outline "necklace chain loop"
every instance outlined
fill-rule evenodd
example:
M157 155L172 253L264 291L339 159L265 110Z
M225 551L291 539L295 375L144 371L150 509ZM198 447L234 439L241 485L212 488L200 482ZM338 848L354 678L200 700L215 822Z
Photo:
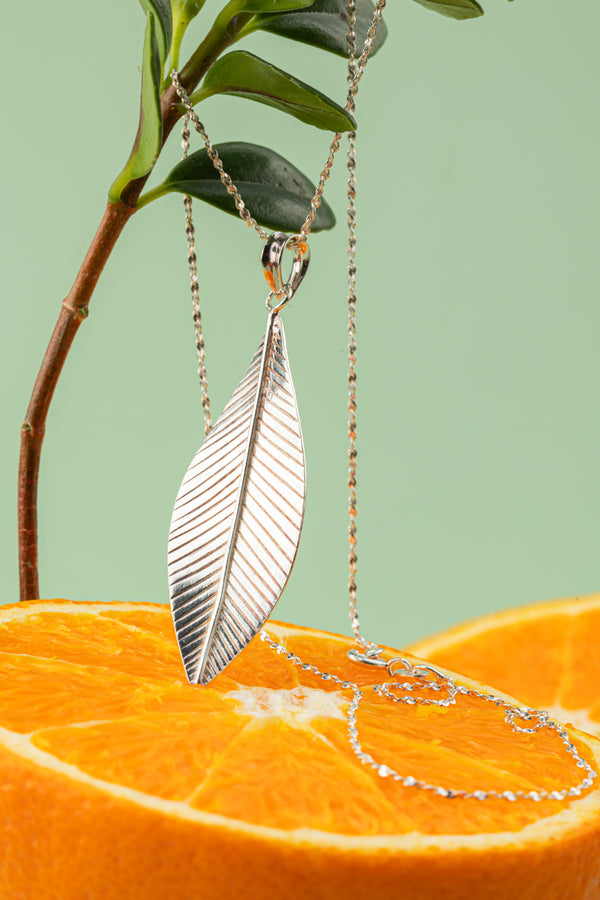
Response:
M260 637L273 650L301 669L353 693L347 712L348 741L358 759L375 770L382 777L388 777L405 786L432 792L446 799L465 799L518 801L562 800L579 796L592 785L597 773L579 754L565 729L550 718L547 712L526 707L517 707L500 697L456 684L451 677L425 662L414 663L402 656L387 660L383 658L383 648L362 637L357 606L357 527L356 373L356 131L348 133L347 169L348 225L348 400L349 579L348 586L351 625L357 645L347 653L354 662L386 670L392 681L371 685L373 692L388 701L410 705L455 706L458 696L471 696L505 710L505 721L515 733L532 734L544 728L554 730L564 745L567 753L586 774L576 785L556 790L468 790L432 784L411 775L402 775L388 765L379 762L361 746L356 715L365 693L356 683L322 671L315 665L304 661L261 629ZM268 235L251 215L230 176L226 173L219 157L181 84L178 73L173 71L171 77L186 111L182 133L183 157L189 152L190 120L201 137L227 191L232 195L241 219L258 233L263 241L286 237L285 245L300 255L308 249L298 250L308 237L342 137L338 132L334 137L304 224L296 236ZM191 196L185 195L184 199L191 286L200 382L206 435L211 427L210 404L208 396L205 351L201 320ZM347 0L348 44L348 92L346 110L354 115L357 89L369 56L386 0L378 0L360 57L356 60L356 0ZM286 301L288 285L277 285L266 301L274 299Z
M574 761L577 767L585 771L585 775L577 784L557 790L540 789L527 791L495 790L450 788L426 782L411 775L403 775L388 765L379 762L362 747L359 738L357 716L360 703L364 696L363 690L355 683L330 673L321 671L317 666L305 662L285 646L272 639L263 628L259 636L273 650L304 671L309 671L325 681L334 683L344 690L350 690L354 693L347 712L348 740L354 752L362 763L371 767L382 777L387 777L406 786L432 792L445 799L458 798L484 800L496 799L508 801L527 800L537 802L544 800L563 800L579 796L592 786L597 774L587 761L580 756L568 733L562 726L550 719L547 713L534 709L517 707L493 694L487 694L462 685L456 685L451 678L428 664L414 664L400 657L382 664L390 667L400 659L417 679L412 687L397 683L370 686L374 692L388 699L411 705L426 704L443 707L455 704L458 695L475 697L505 710L505 721L517 732L532 733L546 727L556 733L564 745L567 753ZM397 685L407 691L429 689L435 691L447 689L448 695L441 700L407 695L394 695L389 691ZM426 671L437 676L439 681L426 683L416 674ZM526 729L516 725L514 718L530 721L539 720L532 728Z

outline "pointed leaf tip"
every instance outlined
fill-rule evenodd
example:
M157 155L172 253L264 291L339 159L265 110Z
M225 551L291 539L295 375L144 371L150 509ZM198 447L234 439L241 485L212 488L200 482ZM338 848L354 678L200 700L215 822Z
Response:
M271 106L289 114L306 123L322 129L341 132L354 130L356 124L352 116L342 107L315 88L257 56L246 51L232 51L215 62L206 75L199 95L205 97L219 93L243 97Z
M348 32L347 17L347 0L314 0L310 7L286 13L271 12L258 15L254 21L253 27L320 48L344 57L348 54L347 36ZM370 0L356 0L356 26L357 46L362 47L372 20L375 7ZM375 39L371 53L371 57L381 48L387 36L387 29L383 20L378 25Z
M161 64L156 19L152 12L146 15L146 26L143 55L141 95L140 121L137 135L129 158L124 168L109 190L109 200L114 203L119 200L126 185L132 180L142 177L150 172L160 151L162 139L162 121L160 103Z
M463 20L483 16L484 10L476 0L414 0L419 4L440 14L458 20Z
M156 32L160 58L162 68L166 60L171 46L173 29L171 3L167 0L140 0L141 5L144 10L154 16L157 24Z

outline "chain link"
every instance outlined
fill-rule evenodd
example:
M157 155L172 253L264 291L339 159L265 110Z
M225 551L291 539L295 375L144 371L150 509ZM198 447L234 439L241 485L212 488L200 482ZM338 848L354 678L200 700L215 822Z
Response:
M356 390L356 225L356 151L355 147L356 131L348 133L347 169L348 177L347 183L348 267L348 347L347 351L348 367L348 492L348 542L349 546L348 563L349 567L348 580L349 612L351 625L356 640L364 651L369 647L360 632L360 623L357 608L357 585L356 581L357 567L357 456L356 439L357 413ZM349 112L354 115L356 107L355 94L350 91L356 72L355 56L356 52L356 37L355 33L356 15L355 0L348 0L347 9L347 19L348 75L349 89L348 96Z
M204 142L208 155L219 174L220 179L227 191L233 198L238 213L244 222L255 230L263 241L267 240L269 234L260 227L247 208L237 188L229 175L225 172L223 164L214 146L210 140L203 124L197 115L185 90L182 86L178 71L174 70L171 73L171 78L180 99L186 110L189 117L193 124L195 129Z
M365 640L361 634L357 603L357 459L356 432L357 425L356 358L356 219L356 131L348 132L347 170L348 176L347 184L348 266L348 357L348 483L348 542L349 546L348 561L348 588L350 620L355 639L363 651L375 650L377 646ZM356 108L356 44L356 9L355 0L348 0L347 9L348 79L349 85L347 109L353 116Z
M371 24L368 30L360 57L355 62L356 44L356 36L355 32L356 18L355 0L349 0L347 7L347 20L348 30L347 41L349 54L348 65L348 78L349 86L345 109L353 116L355 109L355 100L359 84L364 72L375 39L377 27L380 21L386 4L386 0L377 0ZM326 163L320 175L319 181L306 219L300 231L300 236L305 239L308 237L316 214L320 205L325 185L329 177L334 160L340 146L342 133L338 131L333 138ZM356 132L350 132L349 136L355 136Z
M210 401L208 393L205 347L199 298L199 287L197 273L197 259L195 241L195 231L192 210L192 197L186 194L184 198L187 243L188 247L188 259L193 310L193 317L196 339L196 347L198 362L198 375L200 379L205 435L207 435L211 427L211 416ZM182 159L187 158L190 144L189 113L185 113L182 131Z

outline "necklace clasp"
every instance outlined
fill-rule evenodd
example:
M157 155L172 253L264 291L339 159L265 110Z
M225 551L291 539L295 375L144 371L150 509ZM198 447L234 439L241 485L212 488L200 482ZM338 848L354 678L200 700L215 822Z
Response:
M347 651L347 656L354 662L360 663L382 668L387 668L389 664L388 660L381 659L382 648L377 647L375 648L369 649L365 652L361 652L358 648L353 648ZM396 659L391 662L397 661Z

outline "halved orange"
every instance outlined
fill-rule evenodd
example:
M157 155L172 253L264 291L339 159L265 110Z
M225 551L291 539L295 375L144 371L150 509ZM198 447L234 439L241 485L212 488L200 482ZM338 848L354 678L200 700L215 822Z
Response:
M412 788L359 761L349 743L346 715L354 692L304 669L257 638L209 687L188 686L182 668L167 607L148 604L99 604L38 601L0 608L0 825L1 831L0 896L9 900L178 900L190 897L314 900L394 898L405 900L484 898L491 900L592 900L600 895L600 790L595 786L565 800L447 799L431 791ZM327 672L362 686L363 698L358 709L358 734L364 750L396 772L454 789L511 791L558 790L579 783L586 773L574 763L556 731L544 728L534 734L515 733L504 720L503 709L474 696L460 696L453 707L393 704L372 691L375 670L348 660L349 638L271 622L267 631L291 653ZM595 769L600 768L600 741L573 730L569 733L578 753ZM461 678L463 684L485 691L481 686Z
M559 721L571 723L582 730L600 736L600 594L532 604L482 616L412 644L408 650L418 656L497 687L534 707L546 709Z

